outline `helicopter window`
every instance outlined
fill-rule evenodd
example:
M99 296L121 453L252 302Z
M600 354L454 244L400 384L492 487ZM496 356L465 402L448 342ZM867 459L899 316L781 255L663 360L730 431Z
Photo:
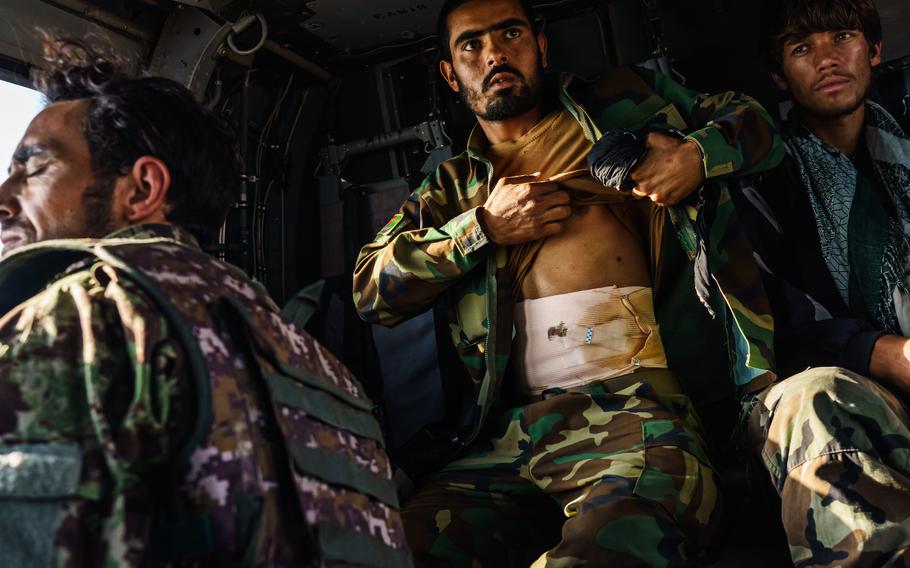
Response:
M33 89L0 79L0 131L0 157L4 170L9 163L15 148L32 118L40 111L44 104L43 96Z

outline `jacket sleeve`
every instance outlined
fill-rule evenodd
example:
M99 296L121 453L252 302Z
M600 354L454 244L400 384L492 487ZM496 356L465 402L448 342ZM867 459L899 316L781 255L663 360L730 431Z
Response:
M429 178L412 194L399 211L373 241L361 249L353 275L353 295L355 305L361 318L368 322L391 326L428 309L441 294L465 275L477 267L486 256L487 239L478 221L476 206L448 219L443 208L437 204L447 202L447 193L441 188L439 172Z
M666 75L645 70L638 70L652 86L657 94L678 108L693 131L688 134L687 138L697 143L702 153L706 179L730 175L740 176L765 171L775 167L783 158L784 148L772 118L756 100L748 96L730 91L714 95L704 94L685 88Z
M802 190L786 173L783 166L758 184L758 189L744 186L741 191L731 192L741 221L750 237L766 292L771 303L775 326L775 353L780 375L788 376L811 367L838 366L868 376L872 350L877 339L886 333L865 319L849 316L842 307L827 305L813 293L814 286L800 275L799 265L812 261L822 263L821 259L800 258L793 244L794 235L787 235L793 228L794 223L810 222L796 198ZM824 278L825 267L819 266L816 271L819 279Z

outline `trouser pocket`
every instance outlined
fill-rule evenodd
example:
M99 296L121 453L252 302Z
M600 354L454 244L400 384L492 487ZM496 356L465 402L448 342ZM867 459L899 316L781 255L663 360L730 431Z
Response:
M636 495L658 503L669 512L689 539L701 546L707 546L720 516L721 502L719 479L707 458L700 438L676 421L663 419L645 420L642 424L645 452L645 464L633 491Z

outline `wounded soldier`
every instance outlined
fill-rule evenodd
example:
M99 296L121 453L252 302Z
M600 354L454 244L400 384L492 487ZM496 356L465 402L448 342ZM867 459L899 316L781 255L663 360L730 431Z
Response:
M708 97L682 88L664 75L623 67L592 83L570 77L546 78L547 40L537 27L528 2L517 0L449 0L439 16L443 76L478 118L465 153L444 163L413 194L372 243L362 249L354 275L354 300L364 320L392 326L435 305L444 312L473 389L460 423L452 426L450 461L424 483L402 509L407 539L419 565L553 566L598 565L687 565L710 543L720 514L718 480L706 453L702 427L681 384L708 380L704 371L719 363L723 381L733 375L743 391L756 391L770 384L771 320L748 244L741 239L726 186L730 177L768 169L780 161L781 147L769 118L754 100L732 93ZM587 170L593 143L615 128L637 133L647 152L627 176L634 194L607 187ZM711 199L699 209L695 191L707 183ZM715 279L708 285L702 273L710 260ZM719 313L712 321L702 303Z

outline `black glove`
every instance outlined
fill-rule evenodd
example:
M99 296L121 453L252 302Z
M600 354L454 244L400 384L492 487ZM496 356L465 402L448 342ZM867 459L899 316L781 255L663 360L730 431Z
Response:
M646 148L636 135L628 131L620 129L608 131L597 141L587 156L587 160L592 176L607 187L614 187L623 192L628 192L632 190L635 184L629 177L630 173L646 153Z

